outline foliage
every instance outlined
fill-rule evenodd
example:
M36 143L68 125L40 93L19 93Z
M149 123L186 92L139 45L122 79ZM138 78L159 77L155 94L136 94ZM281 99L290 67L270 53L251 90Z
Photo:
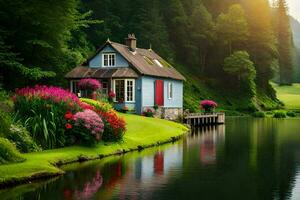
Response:
M250 59L250 57L248 53L244 51L239 51L235 52L224 60L224 66L223 68L225 72L237 78L237 84L240 90L241 81L243 83L244 87L249 88L246 92L249 91L251 92L251 96L254 96L256 93L256 88L255 81L256 73L255 68L253 63Z
M285 111L276 111L273 116L275 118L286 118L287 116Z
M292 35L290 23L290 19L288 13L288 9L287 4L285 0L278 0L276 4L274 18L275 27L275 31L277 38L278 42L278 46L279 72L279 80L280 84L291 84L293 80L293 76L292 55Z
M285 114L289 117L296 117L296 113L292 111L289 111Z
M104 128L104 132L102 138L105 141L117 141L122 139L124 134L125 134L126 128L126 123L124 119L118 116L116 112L115 112L110 104L97 101L89 99L81 99L83 102L88 104L86 106L95 111L102 119L105 125Z
M58 87L46 86L36 86L32 88L28 87L16 90L16 95L14 96L15 106L15 110L17 114L17 119L19 119L30 133L34 140L45 149L60 147L64 146L66 141L65 134L65 121L64 116L67 111L76 112L80 110L79 99L73 94L63 89Z
M86 79L81 79L78 83L78 87L83 90L90 90L95 91L101 88L101 85L99 81L95 79L91 79L90 78Z
M15 144L18 150L23 153L34 152L42 151L41 150L41 148L35 143L30 135L30 134L26 129L26 128L20 125L16 124L12 124L10 129L10 133L6 135L7 140L8 139Z
M10 2L0 1L0 16L1 31L0 44L1 66L0 73L5 74L4 81L5 88L13 88L30 84L43 80L44 81L57 80L60 82L65 73L72 67L83 61L83 58L90 50L88 43L84 44L77 39L76 42L71 40L91 24L97 23L100 21L90 20L91 12L80 13L79 0L64 0L44 1L34 0L30 2L20 0L8 1ZM83 44L88 46L86 49ZM63 10L68 12L61 12Z
M9 133L11 131L9 130L12 122L12 121L10 117L7 113L2 111L1 109L0 111L0 135L3 136L3 133L5 135Z
M96 110L96 111L101 117L104 120L105 126L104 132L102 137L104 141L118 141L122 139L125 133L126 129L126 124L125 120L117 115L117 113L113 110L111 110L107 112L103 112L100 110Z
M0 137L0 164L4 164L16 162L21 162L25 160L17 150L15 146L7 139L3 138Z
M67 124L66 127L68 129L72 129L72 134L75 138L75 143L82 143L86 145L94 145L98 142L99 142L102 136L102 134L104 130L104 125L101 118L99 117L97 113L91 110L85 109L87 110L85 110L81 112L78 112L73 116L74 124L73 130L71 124Z
M265 113L261 111L256 111L258 112L254 112L253 115L252 113L253 117L258 118L265 118L266 117Z
M142 114L143 116L148 117L154 117L154 111L150 108L146 109Z
M103 102L97 101L90 99L84 98L79 99L81 100L81 101L93 106L94 107L98 110L102 111L103 112L107 112L113 110L113 108L111 104Z
M229 56L232 52L232 47L233 45L238 43L239 42L245 42L248 38L249 35L248 26L244 9L238 4L233 4L229 9L227 14L220 14L217 19L217 23L216 27L218 35L219 35L219 39L221 39L228 45L229 49Z

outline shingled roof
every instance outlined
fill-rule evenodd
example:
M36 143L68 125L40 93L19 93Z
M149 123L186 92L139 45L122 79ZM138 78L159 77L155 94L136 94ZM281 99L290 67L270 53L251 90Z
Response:
M129 68L91 68L83 66L79 66L75 68L68 73L67 73L65 77L68 79L72 79L91 78L134 78L138 78L138 75L133 69Z
M138 74L158 77L169 78L177 80L185 80L185 78L172 66L157 54L151 49L146 49L136 48L134 52L130 50L128 46L110 41L108 40L101 48L97 50L96 54L87 61L86 64L97 55L104 48L109 45L122 55L129 63L132 68L118 68L113 71L112 72L113 68L107 69L100 68L77 67L67 74L65 78L81 78L85 77L98 78L106 78L110 75L110 77L131 77L133 78L138 77Z

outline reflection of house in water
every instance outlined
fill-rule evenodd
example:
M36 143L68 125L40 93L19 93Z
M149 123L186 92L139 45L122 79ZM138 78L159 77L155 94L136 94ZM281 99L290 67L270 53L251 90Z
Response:
M136 194L138 194L140 189L144 189L147 188L147 192L143 195L151 195L151 192L165 184L167 184L171 177L176 177L176 173L178 173L182 168L182 161L183 157L182 152L182 144L175 144L175 145L162 151L158 151L158 152L150 156L145 156L141 158L137 158L133 164L128 166L130 172L125 175L119 184L122 189L119 194L119 197L127 196L126 199L134 199ZM146 199L151 199L151 196L147 196Z
M185 150L196 147L199 148L199 158L201 163L204 164L215 164L216 160L217 153L217 149L218 145L223 144L224 144L225 140L225 127L224 125L221 125L217 126L208 126L200 127L196 129L193 130L191 136L188 138L186 140Z

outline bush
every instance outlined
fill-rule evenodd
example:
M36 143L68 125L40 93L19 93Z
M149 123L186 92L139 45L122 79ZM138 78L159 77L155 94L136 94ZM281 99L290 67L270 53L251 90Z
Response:
M84 103L89 104L84 106L89 107L97 113L102 119L104 123L104 132L102 136L102 140L105 141L117 141L122 139L124 134L126 130L126 124L124 119L119 117L110 104L96 101L95 100L87 99L81 99Z
M6 134L9 133L11 124L12 121L10 116L5 112L4 113L1 109L0 111L0 132L1 130L2 134Z
M273 116L275 118L286 118L286 112L282 111L276 111Z
M102 139L105 141L118 141L122 139L124 134L125 134L126 128L126 123L124 119L119 117L118 117L117 113L113 110L110 111L106 113L99 111L97 112L105 122L105 127Z
M91 145L95 145L101 139L103 131L104 131L104 125L102 120L98 115L97 113L91 110L84 110L83 112L79 112L75 114L72 118L74 121L74 128L73 126L72 136L74 136L75 142L76 143L80 143L91 146ZM68 129L72 129L72 125L67 123L66 128Z
M45 149L48 149L65 146L66 141L65 134L65 127L66 121L64 117L65 113L69 111L75 113L81 110L80 105L80 100L73 94L61 88L57 87L40 86L36 86L32 88L27 87L22 89L17 89L14 97L15 105L15 110L17 114L16 118L23 123L26 128L31 134L32 138L40 145Z
M11 125L10 132L6 137L8 139L14 143L19 151L23 153L34 152L42 151L41 150L41 148L35 143L30 135L30 134L23 126L19 125L13 125L15 124Z
M0 138L0 164L5 164L15 162L21 162L25 160L17 150L15 146L7 139L3 138Z
M200 102L200 107L202 110L203 108L206 113L213 112L214 109L218 106L217 103L211 100L204 100Z
M287 116L292 117L296 117L296 113L292 111L288 111L287 114Z
M147 110L142 113L143 116L148 117L154 117L154 111L152 109L148 108Z
M94 107L98 110L99 110L103 112L108 112L112 110L113 110L113 108L111 104L103 102L97 101L90 99L84 98L79 99L83 102L93 106Z
M265 118L266 117L265 113L261 111L256 111L258 112L253 113L253 117L258 118Z

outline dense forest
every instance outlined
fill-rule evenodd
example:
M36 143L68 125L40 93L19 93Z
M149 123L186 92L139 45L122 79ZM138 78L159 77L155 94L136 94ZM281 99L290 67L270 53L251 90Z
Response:
M271 79L282 84L290 84L294 81L293 72L293 63L294 46L287 6L285 0L276 0L271 6L268 0L81 0L51 0L47 1L33 0L29 1L21 0L14 0L8 1L0 0L0 62L3 88L11 90L24 85L40 83L49 83L59 85L67 84L63 77L66 72L83 62L87 58L102 44L109 38L114 41L123 43L124 37L129 33L135 33L138 39L138 46L145 48L151 47L186 76L184 106L192 111L198 108L199 99L212 98L219 102L224 109L228 110L253 111L257 109L270 109L278 107L280 103L276 98L275 92L270 83Z

